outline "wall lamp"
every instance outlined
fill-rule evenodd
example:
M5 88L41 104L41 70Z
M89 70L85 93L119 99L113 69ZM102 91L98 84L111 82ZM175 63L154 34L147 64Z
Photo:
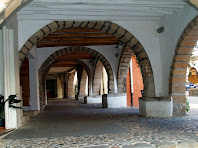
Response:
M163 26L157 29L158 34L159 33L165 32L164 31L164 27Z

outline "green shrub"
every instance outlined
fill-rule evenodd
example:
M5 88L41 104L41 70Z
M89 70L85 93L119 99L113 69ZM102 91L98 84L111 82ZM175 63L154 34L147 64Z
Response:
M190 107L187 97L186 99L186 111L189 112L190 108Z

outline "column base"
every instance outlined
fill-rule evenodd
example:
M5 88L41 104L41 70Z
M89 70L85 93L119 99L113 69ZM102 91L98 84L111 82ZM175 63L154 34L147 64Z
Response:
M186 104L174 104L173 102L173 117L177 117L186 116Z
M41 112L38 110L30 110L28 111L24 111L23 114L25 116L36 116Z
M87 104L87 96L85 96L84 99L84 104Z
M102 104L104 108L126 108L127 106L127 100L126 93L118 93L120 94L114 93L116 94L104 94L102 100L103 101Z
M172 117L173 115L173 102L171 97L154 97L150 98L146 97L142 97L140 98L139 99L139 108L140 114L141 116L150 117Z
M102 103L102 96L87 96L87 104L91 104Z
M83 95L78 95L76 99L76 101L77 99L79 103L84 103L84 98L87 96Z
M75 100L78 100L78 95L75 95Z

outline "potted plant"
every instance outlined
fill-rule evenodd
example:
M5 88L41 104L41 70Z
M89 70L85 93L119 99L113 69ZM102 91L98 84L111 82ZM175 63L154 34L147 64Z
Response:
M5 116L4 107L7 101L9 102L9 107L16 108L17 109L21 109L23 108L12 105L15 103L18 103L22 101L20 100L15 99L16 97L16 95L11 95L7 98L9 99L4 100L4 96L0 94L0 127L5 127Z

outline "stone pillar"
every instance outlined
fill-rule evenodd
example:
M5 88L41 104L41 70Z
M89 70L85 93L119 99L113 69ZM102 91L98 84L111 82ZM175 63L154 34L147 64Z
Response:
M1 51L3 50L4 75L4 95L5 99L7 99L9 95L17 94L17 98L15 99L19 99L21 100L19 83L19 55L17 49L14 48L14 35L13 31L4 26L3 29L2 37L3 39L3 48ZM9 108L9 106L8 101L5 106L5 125L6 129L17 128L21 123L21 111L18 109ZM19 106L19 104L15 104L18 106Z
M108 76L106 71L104 67L103 68L103 76L102 74L103 82L103 92L104 94L108 94Z
M95 71L93 83L93 96L96 96L100 94L101 81L103 70L103 66L101 62L99 61L98 61L95 68Z
M61 78L60 76L61 80L61 84L62 92L62 98L64 98L65 94L64 89L66 88L64 86L65 78L64 74L61 74Z
M4 61L3 54L3 33L1 29L0 32L0 70L1 68L0 73L0 94L4 95L4 84L3 86L4 80L4 68L3 59Z
M67 97L70 98L75 98L75 93L74 82L75 72L71 72L73 73L69 73L68 86L68 93Z
M35 59L29 59L29 73L30 89L30 104L31 110L40 110L39 89L39 84L38 71L37 60Z
M68 96L68 83L69 77L69 73L66 73L65 76L65 89L64 87L65 94L66 99Z
M103 94L105 95L102 95L102 107L104 108L108 108L107 99L107 94Z
M80 84L80 88L78 98L82 98L87 94L85 93L86 91L87 85L86 87L87 83L87 74L84 68L82 72L81 78L80 81L81 79Z
M77 94L78 96L80 92L81 82L83 70L83 67L79 66L76 67L77 73L78 86L78 90Z
M173 102L171 97L143 97L139 98L139 106L140 114L141 116L150 117L172 117L173 113Z
M59 75L57 78L57 98L63 98L62 94L63 90L62 89L61 77Z
M104 108L126 108L127 106L127 98L126 93L115 93L113 94L104 94L102 97L102 104Z

